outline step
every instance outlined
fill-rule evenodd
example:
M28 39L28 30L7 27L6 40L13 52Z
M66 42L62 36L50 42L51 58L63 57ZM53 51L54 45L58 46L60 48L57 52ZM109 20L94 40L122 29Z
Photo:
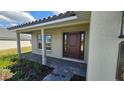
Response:
M74 73L68 72L61 71L61 72L58 70L59 71L55 70L50 74L48 75L42 80L45 81L68 81L72 78L73 74Z

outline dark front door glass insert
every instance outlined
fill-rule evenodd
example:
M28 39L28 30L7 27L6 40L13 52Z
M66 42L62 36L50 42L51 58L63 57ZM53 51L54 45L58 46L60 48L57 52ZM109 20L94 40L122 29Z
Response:
M67 32L69 33L64 33L63 38L63 46L64 44L63 49L63 56L66 57L80 59L84 59L84 35L86 35L82 32L83 33L79 32L73 32L71 33Z
M63 41L64 48L63 46L64 50L63 48L64 52L64 56L67 56L67 33L64 33L63 38L64 43Z
M85 35L86 34L82 33L80 35L80 58L83 59L84 59L84 51L85 45L84 47L85 41Z

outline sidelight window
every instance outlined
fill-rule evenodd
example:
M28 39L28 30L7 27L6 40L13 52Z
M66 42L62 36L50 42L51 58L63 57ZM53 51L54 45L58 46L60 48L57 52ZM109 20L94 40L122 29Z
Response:
M64 50L66 53L67 47L67 34L64 34Z
M85 41L84 43L85 39L85 35L86 34L82 33L80 35L80 58L84 58L84 46L85 44L84 45Z

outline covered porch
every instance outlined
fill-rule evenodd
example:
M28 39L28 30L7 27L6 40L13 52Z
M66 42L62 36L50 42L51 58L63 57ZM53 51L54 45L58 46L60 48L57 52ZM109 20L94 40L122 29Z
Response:
M20 48L20 39L18 39L17 43L18 49L18 55L19 55L21 59L25 59L29 61L37 62L50 67L54 68L53 72L46 77L45 76L44 80L49 81L67 81L72 80L70 79L76 75L76 76L80 76L84 78L84 80L86 80L87 62L87 47L88 41L87 43L88 37L88 25L87 23L85 24L79 24L73 25L73 29L72 30L72 26L68 26L59 28L46 29L42 29L34 32L35 31L29 32L19 32L22 33L31 33L32 37L32 51L33 52L29 53L22 54ZM84 45L82 46L85 47L85 51L83 47L83 55L84 56L79 59L72 56L64 56L63 46L63 34L64 32L60 29L64 29L66 32L71 33L77 33L74 35L79 35L80 31L79 28L82 29L82 27L85 31L85 37L83 34L83 43L84 41L85 38L85 43L82 44ZM52 36L52 40L51 47L47 47L46 42L45 36L47 35L51 35ZM41 40L39 45L38 38L39 34L41 36L42 42ZM18 33L17 32L17 37L19 38ZM71 51L74 51L74 49L70 49ZM76 44L76 42L72 41L75 42L72 44ZM59 32L56 31L59 30ZM73 52L71 53L74 54ZM80 42L79 40L78 42ZM56 29L58 30L55 30ZM78 31L75 31L76 30Z
M90 16L90 12L66 12L68 13L58 15L57 17L55 16L52 17L54 18L49 17L51 18L41 20L34 22L25 24L18 27L14 27L9 29L14 29L15 32L16 30L17 36L17 52L20 58L35 62L38 62L44 65L46 65L54 68L53 72L49 75L43 80L51 80L51 76L52 78L52 80L70 80L74 75L78 75L86 78L87 63L88 55L88 46L89 32ZM32 53L29 53L21 54L20 39L20 33L29 34L32 36Z

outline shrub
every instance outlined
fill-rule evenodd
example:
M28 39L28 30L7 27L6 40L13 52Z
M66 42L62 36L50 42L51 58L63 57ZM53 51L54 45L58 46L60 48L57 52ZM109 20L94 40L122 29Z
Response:
M25 74L21 71L16 71L15 75L12 75L14 76L10 79L13 81L16 81L23 77L24 75Z
M8 69L0 68L0 80L5 80L11 78L13 75L13 73Z
M6 68L10 67L16 63L20 62L20 61L17 55L10 55L6 56L1 56L0 59L0 68Z
M14 56L10 56L9 60L12 62L16 62L18 60L18 56L16 55L12 55Z

